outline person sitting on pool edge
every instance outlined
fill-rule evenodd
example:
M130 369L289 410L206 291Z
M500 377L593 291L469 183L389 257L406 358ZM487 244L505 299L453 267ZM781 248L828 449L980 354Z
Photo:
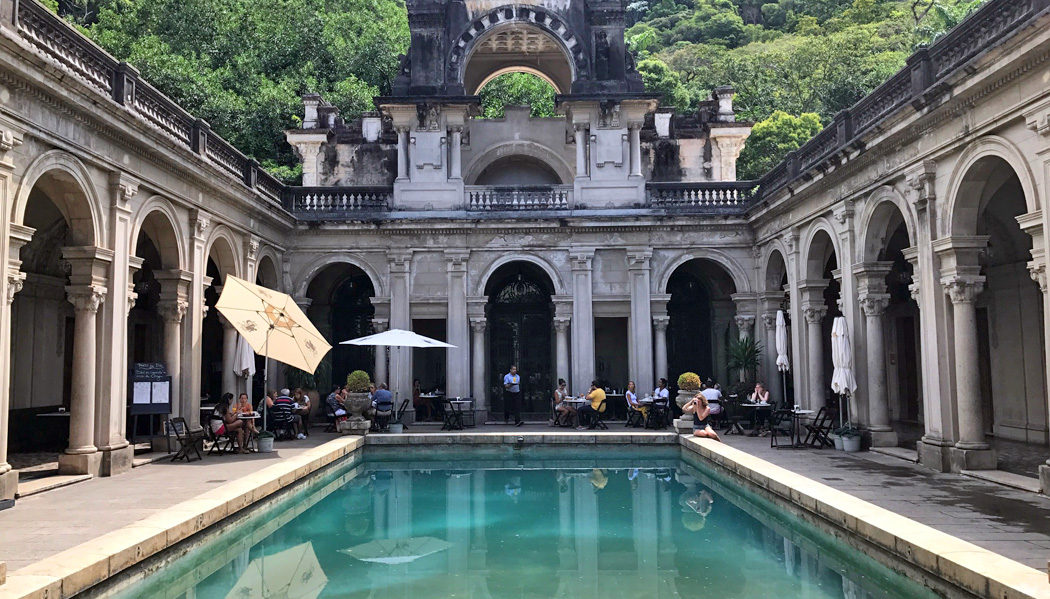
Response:
M604 411L605 406L603 405L607 396L596 380L592 381L590 390L586 398L591 402L590 405L583 405L578 410L579 425L576 430L583 430L586 428L594 429L597 424L599 410ZM583 423L588 421L588 426L584 428Z
M694 422L693 426L694 430L694 436L704 438L710 438L720 442L720 438L711 425L710 420L710 408L707 400L702 393L697 393L692 399L684 405L682 409L684 414L693 414Z

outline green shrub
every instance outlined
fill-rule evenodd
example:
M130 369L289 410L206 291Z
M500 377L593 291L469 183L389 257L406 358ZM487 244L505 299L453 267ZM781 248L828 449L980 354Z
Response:
M701 381L699 376L695 373L691 372L682 373L678 378L677 385L680 390L694 391L699 389Z
M346 383L349 392L354 393L367 393L371 382L369 376L365 371L357 370L352 372L348 375Z

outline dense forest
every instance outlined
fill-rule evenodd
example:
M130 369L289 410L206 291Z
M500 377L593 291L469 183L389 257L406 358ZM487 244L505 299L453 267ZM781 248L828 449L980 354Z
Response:
M349 118L372 108L371 97L386 93L409 41L405 4L398 0L43 0L111 53L135 65L145 78L190 111L208 121L214 130L287 182L297 181L300 169L282 130L298 126L302 93L320 92ZM663 94L664 103L684 111L693 109L719 85L733 85L740 117L756 124L741 160L739 178L755 178L822 128L839 111L848 107L896 71L915 48L933 41L975 9L982 0L654 0L629 3L627 40L649 89ZM538 117L554 113L553 89L533 75L511 74L495 79L482 93L484 117L500 116L504 104L530 104Z

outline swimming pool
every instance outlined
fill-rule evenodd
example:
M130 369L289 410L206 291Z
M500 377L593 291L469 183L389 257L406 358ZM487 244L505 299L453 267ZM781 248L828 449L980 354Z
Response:
M210 599L250 597L545 598L726 598L803 597L814 599L919 598L938 596L917 583L734 484L734 480L675 447L631 446L592 447L474 447L372 448L326 470L273 501L263 504L202 538L191 540L88 592L88 596L119 598L158 597Z

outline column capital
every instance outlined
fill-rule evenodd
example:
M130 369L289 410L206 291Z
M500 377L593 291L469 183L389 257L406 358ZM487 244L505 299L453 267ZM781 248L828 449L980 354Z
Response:
M756 318L754 315L747 314L749 315L738 315L734 316L734 321L736 324L738 329L743 330L748 330L755 324Z
M185 300L177 300L158 301L157 309L159 314L165 322L176 324L181 324L182 321L189 306L189 302Z
M905 173L905 181L910 191L907 192L907 199L920 211L925 210L929 203L936 199L935 185L936 169L936 162L932 160L923 160L914 170Z
M953 304L971 304L975 302L978 295L982 292L984 287L985 277L976 275L954 275L940 279L945 291Z
M470 318L470 326L472 330L475 334L484 333L486 329L487 325L487 318Z
M138 193L139 185L138 180L120 171L113 171L109 173L109 181L113 194L112 207L122 209L129 211L128 204Z
M859 299L860 308L866 316L873 317L881 317L885 312L888 307L890 299L890 294L883 294L869 293Z
M776 324L776 320L777 312L764 312L761 316L762 322L764 327L767 331L771 331L775 330Z
M653 328L658 332L665 332L669 325L670 318L666 315L653 316Z
M199 209L193 209L190 214L191 229L194 236L199 239L204 239L211 224L211 216L207 213Z
M391 273L398 273L407 274L411 265L412 255L412 250L392 250L388 252L389 268Z
M1038 285L1042 293L1045 294L1048 292L1048 282L1047 278L1046 265L1045 261L1032 261L1028 263L1028 270L1031 277Z
M553 325L556 331L560 333L563 333L568 331L571 324L571 318L564 316L558 316L553 319Z
M651 248L641 248L636 247L632 248L627 248L626 263L629 270L650 269L650 262L653 252Z
M250 260L254 260L257 258L261 240L260 238L253 235L251 235L244 239L245 256Z
M22 290L26 278L26 274L17 270L12 269L8 271L7 280L7 285L6 302L9 307L13 302L15 295Z
M447 263L447 270L451 273L465 273L467 270L467 264L470 254L470 250L445 250L444 253Z
M68 302L72 303L76 312L86 312L91 314L95 314L104 301L107 293L107 288L99 285L72 285L65 288L68 298Z
M803 316L808 324L820 324L827 314L828 310L826 306L827 305L806 303L802 307Z
M588 271L592 269L592 263L595 252L595 248L572 248L569 253L571 268L574 271Z

